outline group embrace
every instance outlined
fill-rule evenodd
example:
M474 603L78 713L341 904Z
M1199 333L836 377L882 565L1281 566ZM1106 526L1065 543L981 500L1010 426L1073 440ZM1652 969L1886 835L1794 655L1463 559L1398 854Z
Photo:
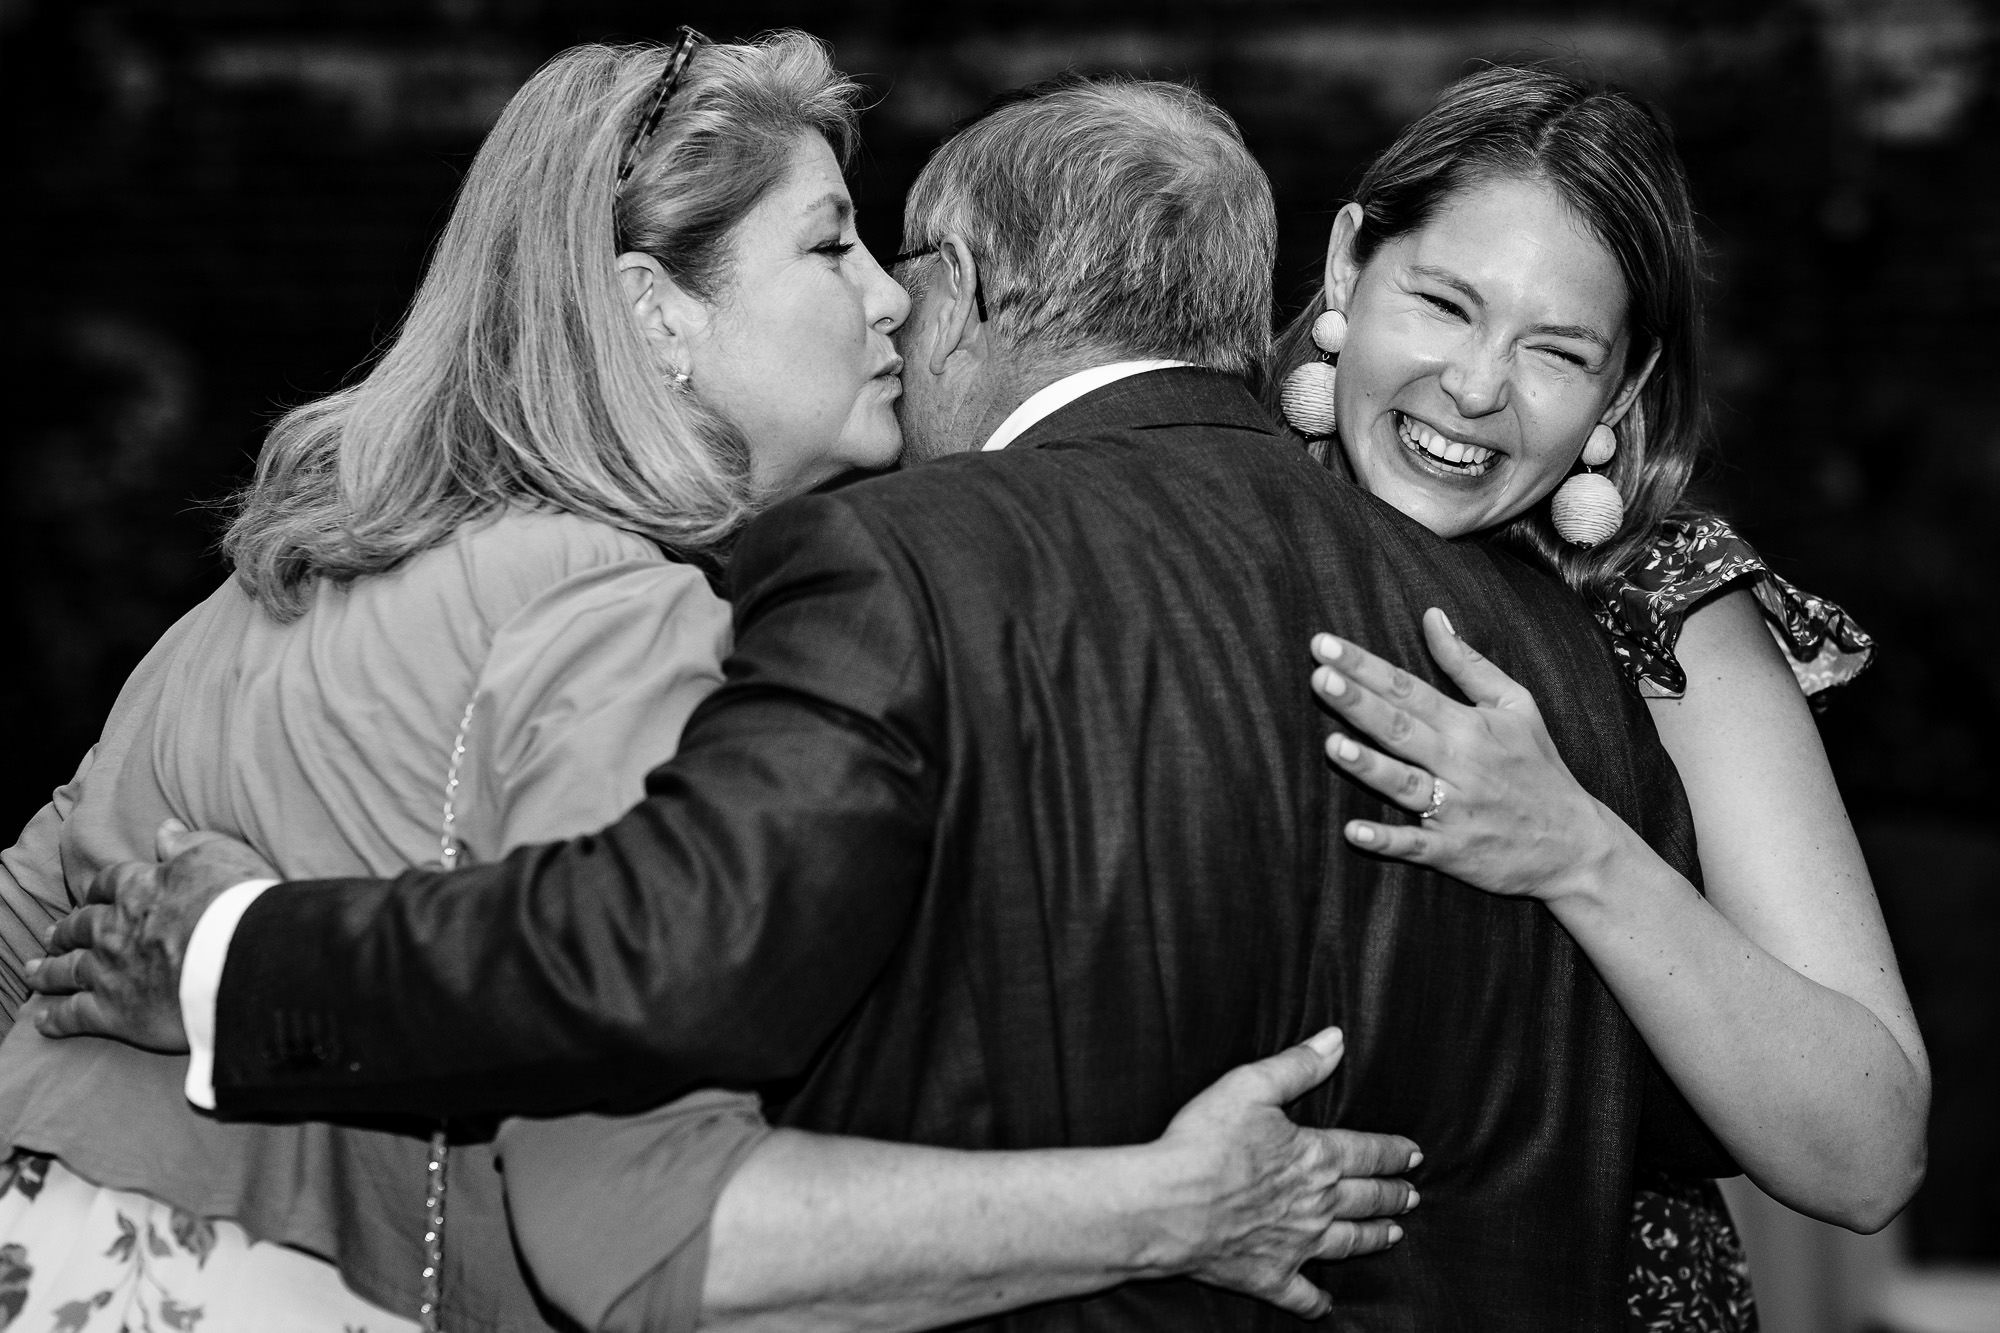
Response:
M1353 1330L1751 1329L1743 1257L1713 1179L1742 1171L1792 1207L1863 1230L1884 1225L1921 1180L1929 1078L1921 1041L1806 698L1858 672L1873 646L1836 606L1791 587L1686 491L1704 435L1695 221L1663 124L1634 98L1552 70L1490 67L1457 82L1379 156L1335 216L1319 291L1274 340L1272 191L1224 111L1183 85L1070 77L1008 95L945 140L912 188L888 270L859 243L841 165L856 146L856 88L803 33L721 45L686 31L670 47L572 48L525 84L486 139L400 333L362 379L276 424L224 542L236 575L171 629L133 675L83 766L0 857L0 1329L281 1330L1279 1328L1329 1313Z

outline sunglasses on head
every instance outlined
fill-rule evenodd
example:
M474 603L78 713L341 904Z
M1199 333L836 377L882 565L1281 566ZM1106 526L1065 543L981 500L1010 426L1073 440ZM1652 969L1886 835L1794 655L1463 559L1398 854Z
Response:
M655 86L649 108L636 126L621 155L616 184L621 186L633 172L640 154L658 127L668 102L680 83L695 47L710 40L690 27L683 25L678 29L676 40L667 57Z

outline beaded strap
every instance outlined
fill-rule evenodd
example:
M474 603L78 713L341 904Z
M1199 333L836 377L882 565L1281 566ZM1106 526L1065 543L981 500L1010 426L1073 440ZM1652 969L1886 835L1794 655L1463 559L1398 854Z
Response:
M441 1124L431 1137L427 1162L425 1250L418 1321L423 1333L442 1333L441 1306L448 1149L447 1125ZM455 794L460 782L459 774L466 747L466 737L476 705L476 696L465 705L449 761L442 817L439 863L444 870L455 869L462 845L455 836Z
M446 1130L442 1126L431 1136L427 1167L425 1253L418 1320L422 1333L442 1333L441 1310L444 1212L448 1142Z
M476 706L476 696L466 704L456 735L448 767L442 818L439 861L442 868L448 870L455 868L462 845L455 836L455 793L460 781L459 774L466 747L466 737Z

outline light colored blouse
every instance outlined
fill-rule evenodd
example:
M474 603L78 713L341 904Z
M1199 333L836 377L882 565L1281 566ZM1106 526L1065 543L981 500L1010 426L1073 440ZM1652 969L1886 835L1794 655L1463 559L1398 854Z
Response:
M155 827L168 816L248 841L287 878L382 876L438 859L446 772L466 704L475 700L454 805L456 831L471 860L605 826L641 797L643 774L670 756L692 708L716 686L729 639L729 611L698 572L638 537L574 516L509 510L382 576L321 588L302 619L278 625L230 581L175 625L132 674L85 763L0 858L0 1004L10 1022L26 997L20 964L41 953L38 932L69 911L96 870L120 860L151 860ZM23 1022L0 1045L0 1142L53 1155L96 1184L140 1191L198 1215L232 1217L252 1234L331 1259L355 1291L388 1309L412 1313L419 1299L427 1125L396 1133L329 1126L217 1123L183 1100L186 1060L89 1037L50 1042ZM730 1171L766 1132L751 1097L710 1091L646 1117L507 1123L498 1139L509 1159L508 1200L530 1223L530 1260L550 1264L565 1308L588 1325L675 1255L705 1255L705 1219ZM508 1237L495 1147L473 1143L452 1150L444 1305L449 1327L482 1330L545 1328ZM652 1169L595 1189L588 1175L641 1154Z

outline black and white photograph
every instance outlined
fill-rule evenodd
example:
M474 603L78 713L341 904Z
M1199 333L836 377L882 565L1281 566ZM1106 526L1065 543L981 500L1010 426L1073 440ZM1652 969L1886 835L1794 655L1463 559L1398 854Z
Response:
M0 306L6 733L0 864L0 1333L842 1333L1340 1329L1344 1333L2000 1333L2000 412L2000 11L1988 0L690 0L0 0L10 274Z

